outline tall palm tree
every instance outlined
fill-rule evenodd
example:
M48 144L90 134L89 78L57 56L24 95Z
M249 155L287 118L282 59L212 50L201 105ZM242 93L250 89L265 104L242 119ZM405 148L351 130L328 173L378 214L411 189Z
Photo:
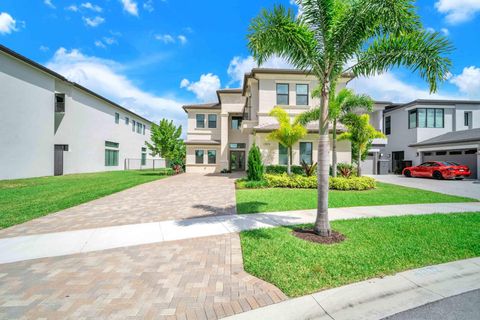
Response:
M436 91L438 83L446 79L451 62L445 55L453 48L446 38L437 32L431 33L424 30L414 6L414 0L297 0L303 11L297 17L292 10L286 10L282 5L277 5L270 11L263 9L260 15L251 21L248 37L248 47L256 60L260 65L273 55L280 55L297 68L309 72L317 77L321 87L318 153L318 202L317 217L314 229L316 233L322 236L329 236L331 232L328 216L329 137L329 103L333 85L343 72L349 71L354 76L370 76L397 66L404 66L418 72L428 82L431 92ZM355 61L350 67L344 68L351 60Z
M361 115L350 113L345 116L342 121L348 129L348 131L339 135L338 140L350 140L352 144L356 144L358 153L357 172L358 176L361 176L361 156L367 149L372 140L376 138L385 138L384 134L376 130L369 122L370 118L368 114Z
M295 120L293 123L289 115L285 110L280 107L276 107L272 109L269 115L275 117L279 124L279 128L271 132L267 137L268 139L277 141L287 148L287 171L288 175L291 175L291 167L293 155L292 150L293 145L297 142L303 137L307 134L306 128Z
M332 175L336 178L337 172L337 124L341 118L354 111L360 110L364 110L369 112L373 110L373 100L368 96L355 94L353 90L344 88L336 94L333 89L330 97L329 108L329 119L332 123ZM306 125L310 122L319 121L321 112L319 107L315 107L299 115L298 120L301 124ZM316 97L320 97L320 88L316 88L312 93L312 96Z

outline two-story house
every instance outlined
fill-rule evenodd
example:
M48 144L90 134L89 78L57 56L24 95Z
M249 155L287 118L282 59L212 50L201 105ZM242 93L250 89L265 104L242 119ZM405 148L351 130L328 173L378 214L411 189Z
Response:
M390 159L391 165L391 172L399 172L406 165L418 165L426 161L452 161L468 165L473 173L472 178L480 177L478 170L480 166L480 101L428 100L416 100L408 103L387 106L383 113L384 126L383 131L388 139L388 144L381 151L384 157Z
M268 114L276 106L281 106L293 117L319 104L318 99L311 97L312 90L319 84L313 75L297 70L256 68L244 76L243 89L226 89L217 91L218 101L207 104L185 105L184 109L188 115L188 126L186 143L187 147L187 154L186 167L187 172L213 173L224 170L239 171L244 171L246 167L246 159L250 148L255 142L259 147L262 153L263 160L266 165L287 164L287 150L280 143L268 139L267 135L278 127L277 121ZM299 165L303 160L307 163L317 163L318 124L312 124L307 127L309 133L293 147L293 165ZM337 145L338 162L349 162L351 158L351 150L349 141L339 141ZM338 90L344 87L349 78L343 76L337 85Z

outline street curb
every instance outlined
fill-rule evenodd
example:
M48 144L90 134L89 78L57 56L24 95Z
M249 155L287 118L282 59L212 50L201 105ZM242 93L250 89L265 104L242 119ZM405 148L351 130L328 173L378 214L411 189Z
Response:
M436 301L480 288L480 257L415 269L382 278L376 278L320 292L257 309L225 318L231 320L263 319L290 320L318 319L325 320L345 320L349 319L356 320L378 320L397 313L414 308Z

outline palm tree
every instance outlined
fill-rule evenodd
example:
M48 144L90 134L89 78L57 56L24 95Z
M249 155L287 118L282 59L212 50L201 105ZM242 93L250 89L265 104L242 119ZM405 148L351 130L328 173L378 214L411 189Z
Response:
M332 93L329 105L329 120L332 121L332 174L335 178L337 174L337 153L336 149L337 141L337 122L346 115L357 110L364 110L369 112L373 110L373 100L367 95L356 95L353 90L344 88L335 95L333 90ZM320 117L320 109L318 106L299 115L298 120L301 124L306 125L310 122L319 121ZM312 96L317 97L320 95L320 91L317 87L312 93Z
M425 31L415 10L414 0L296 0L303 10L297 17L292 10L286 10L282 5L277 5L270 11L263 9L260 15L251 21L248 37L248 46L255 59L260 65L273 55L282 57L295 67L315 75L320 83L320 104L318 158L318 202L317 217L314 229L316 233L322 236L330 236L331 232L328 216L329 139L329 106L330 96L337 80L345 72L350 72L354 76L370 76L397 66L404 66L418 72L428 82L431 92L436 91L438 83L446 79L451 62L445 55L452 50L452 46L445 37L437 32L433 33ZM350 67L344 68L351 61Z
M351 113L346 115L342 120L342 121L348 129L348 132L343 133L339 135L338 140L347 140L351 141L351 143L356 145L358 154L357 171L358 176L361 176L361 156L367 149L372 140L376 138L385 138L384 134L376 130L369 122L370 118L368 114L359 115Z
M305 127L296 121L292 122L290 117L286 111L280 107L275 107L268 115L275 117L279 124L279 128L271 132L267 137L269 140L273 140L277 141L285 147L287 148L287 171L288 175L291 175L291 167L293 155L292 154L292 146L308 133Z

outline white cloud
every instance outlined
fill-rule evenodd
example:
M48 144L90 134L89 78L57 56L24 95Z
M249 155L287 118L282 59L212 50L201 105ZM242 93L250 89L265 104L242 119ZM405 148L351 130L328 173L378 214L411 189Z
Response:
M115 44L118 44L117 40L113 37L103 37L102 40L97 40L94 42L95 46L102 48L107 48L107 46Z
M143 3L143 9L149 12L153 12L154 11L153 0L148 0Z
M441 28L440 31L444 36L448 36L450 33L448 29L446 28ZM427 27L425 30L428 32L433 33L437 31L435 29L431 27Z
M362 93L370 95L374 99L379 100L397 102L408 102L417 99L454 99L458 97L436 93L434 94L430 94L428 89L423 89L411 84L405 82L400 79L392 72L387 72L382 74L366 78L362 76L351 81L347 86L353 89L358 93Z
M235 56L230 62L228 67L227 72L231 80L230 84L238 83L242 84L244 76L244 74L250 72L254 68L259 67L252 56L250 56L243 58L239 56ZM282 58L275 56L273 56L266 61L261 67L270 68L285 68L290 69L294 67Z
M1 12L0 15L0 34L9 34L14 31L18 31L18 29L16 23L17 23L15 19L9 14L5 12Z
M123 72L125 66L114 61L85 55L77 49L69 50L60 47L56 52L52 58L47 64L47 67L52 69L61 74L70 80L80 84L90 89L99 94L104 96L153 121L157 122L162 118L173 119L175 123L185 125L185 115L181 107L185 103L173 98L165 96L161 96L144 91L133 83Z
M193 92L197 98L203 102L210 102L218 100L216 96L216 91L220 89L221 83L220 85L220 80L218 76L211 73L206 74L202 74L198 82L192 82L187 79L183 79L180 84L180 88L185 88L189 91Z
M47 46L41 45L39 48L40 51L45 52L49 51L49 47Z
M94 42L95 46L102 48L106 48L106 46L102 41L98 40L97 40Z
M51 0L44 0L44 4L53 9L54 9L56 8L54 4L53 4Z
M446 21L451 24L457 24L471 20L480 10L480 0L438 0L435 4L435 8L441 13L446 15Z
M186 36L182 35L180 35L177 37L181 44L184 44L188 41L187 40Z
M464 68L461 74L454 76L450 77L450 82L457 86L461 92L466 94L470 97L475 97L480 98L480 68L474 66L470 66Z
M174 37L172 35L168 34L164 34L162 35L154 35L155 39L163 42L167 44L168 43L174 43L175 41Z
M91 10L95 12L102 12L102 8L100 6L92 4L93 3L87 2L86 3L82 3L81 6L81 7Z
M136 16L138 16L138 7L136 2L132 0L119 0L121 1L123 5L123 9L130 14Z
M83 19L85 24L91 27L96 27L101 24L105 22L105 19L99 16L97 16L93 18L83 17L81 18Z
M68 11L77 12L79 10L77 6L73 4L69 6L64 9Z

